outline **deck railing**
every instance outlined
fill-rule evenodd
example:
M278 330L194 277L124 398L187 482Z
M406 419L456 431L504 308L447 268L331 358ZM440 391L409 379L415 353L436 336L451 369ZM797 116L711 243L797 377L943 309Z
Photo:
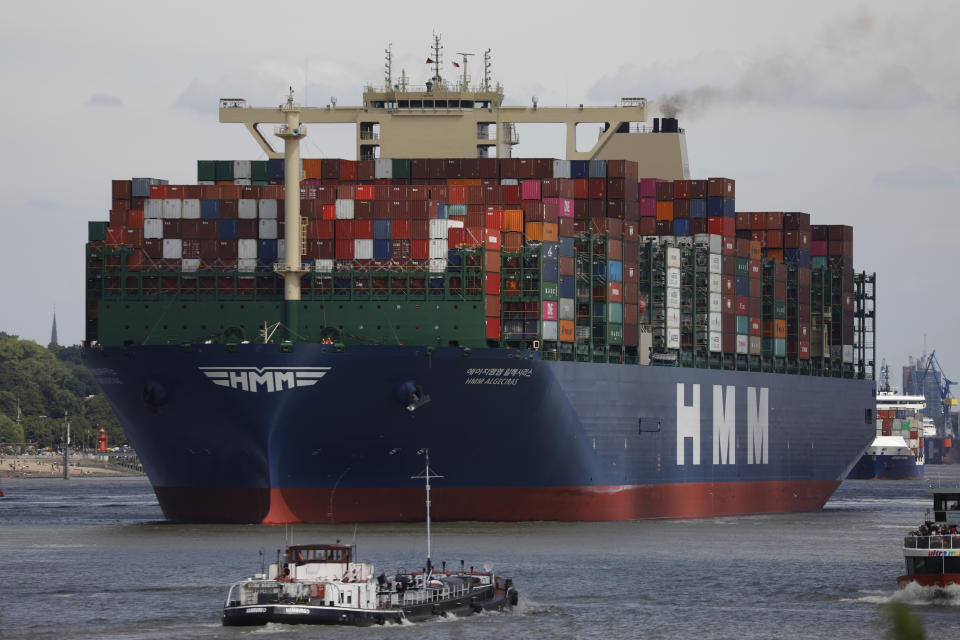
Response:
M956 549L960 550L960 535L933 535L929 536L908 536L904 538L904 547L912 549Z

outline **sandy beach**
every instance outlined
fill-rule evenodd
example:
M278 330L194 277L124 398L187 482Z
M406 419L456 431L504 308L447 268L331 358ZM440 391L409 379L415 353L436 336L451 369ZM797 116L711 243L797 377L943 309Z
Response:
M0 457L0 473L4 477L63 477L63 464L62 457L56 456L11 456L5 455ZM102 460L91 457L83 457L77 456L70 459L69 467L71 477L94 477L143 475L135 470L121 466L108 460Z

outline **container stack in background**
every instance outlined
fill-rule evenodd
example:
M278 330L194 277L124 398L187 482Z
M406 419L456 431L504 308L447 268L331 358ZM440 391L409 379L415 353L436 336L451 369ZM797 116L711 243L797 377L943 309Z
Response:
M571 161L537 158L374 159L369 161L303 159L301 169L301 260L309 272L304 278L304 300L334 295L441 296L481 301L475 334L489 346L529 347L535 342L548 358L760 369L772 361L806 370L812 358L850 366L854 361L854 281L851 226L812 225L806 212L736 212L733 179L682 180L636 179L637 165L629 161ZM88 254L103 262L100 283L107 295L144 296L191 292L228 296L282 295L282 286L264 288L251 278L268 279L284 253L284 161L198 161L196 185L171 185L161 179L114 180L109 223L91 223ZM416 274L401 287L379 274ZM212 287L195 285L197 277L214 277Z

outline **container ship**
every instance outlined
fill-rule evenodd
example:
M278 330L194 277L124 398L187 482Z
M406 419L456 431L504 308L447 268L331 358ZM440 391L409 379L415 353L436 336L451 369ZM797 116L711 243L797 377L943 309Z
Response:
M732 178L690 179L684 131L673 117L647 121L645 99L625 98L613 107L508 106L491 78L488 50L481 82L472 84L462 55L462 76L448 80L441 74L442 45L434 40L426 85L411 86L404 71L395 78L389 49L383 86L366 86L361 107L302 107L290 95L279 107L257 108L236 97L220 100L220 122L244 124L266 156L266 160L197 161L197 184L178 185L147 178L113 180L109 221L91 221L86 251L86 361L136 448L166 517L176 521L257 523L419 521L425 516L420 488L410 476L423 466L419 453L428 447L443 478L435 485L434 519L495 521L672 518L811 510L823 505L874 437L876 400L873 367L874 274L854 272L852 227L812 223L807 212L737 212ZM300 157L299 144L311 124L354 123L358 160ZM561 123L567 130L565 159L512 157L522 123ZM578 152L580 123L599 123L594 146ZM281 150L263 130L272 126Z

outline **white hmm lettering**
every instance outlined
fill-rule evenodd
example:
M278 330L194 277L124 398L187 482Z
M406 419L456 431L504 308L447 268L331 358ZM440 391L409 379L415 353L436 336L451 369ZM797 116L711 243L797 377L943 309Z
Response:
M274 371L274 378L275 390L279 391L285 388L292 389L296 387L295 373L292 371Z
M735 464L735 425L736 421L735 412L735 386L726 386L726 402L724 403L723 387L719 385L713 385L713 464Z
M761 388L758 402L756 388L748 386L747 393L747 464L768 464L769 419L768 412L768 388Z
M235 389L241 389L247 392L248 388L246 373L245 371L229 371L229 378L230 386Z
M258 386L262 384L266 387L267 392L274 392L274 376L269 372L263 372L251 371L248 373L250 390L254 392L258 392Z
M685 465L684 441L687 437L691 438L693 443L693 465L700 465L700 384L692 384L692 405L686 406L684 396L684 383L677 383L677 465Z

